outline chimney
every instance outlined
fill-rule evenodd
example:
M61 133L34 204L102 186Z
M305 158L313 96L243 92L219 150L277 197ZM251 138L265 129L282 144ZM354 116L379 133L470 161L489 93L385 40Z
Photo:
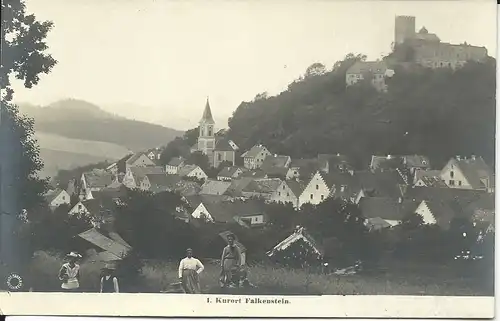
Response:
M387 159L391 159L392 156L391 155L387 155Z
M471 155L471 160L475 161L476 160L476 156L475 155Z
M461 160L461 156L459 155L457 155L456 158L456 160L460 161Z

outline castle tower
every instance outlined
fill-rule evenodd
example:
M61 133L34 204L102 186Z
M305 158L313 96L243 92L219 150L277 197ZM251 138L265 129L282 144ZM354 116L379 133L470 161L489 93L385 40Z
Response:
M397 45L403 43L406 39L410 39L414 38L416 30L416 20L414 16L396 16L395 21L395 38L394 42L396 46Z
M215 147L215 134L214 129L215 121L214 121L209 103L208 96L203 114L199 124L198 150L202 152L210 157L212 154Z

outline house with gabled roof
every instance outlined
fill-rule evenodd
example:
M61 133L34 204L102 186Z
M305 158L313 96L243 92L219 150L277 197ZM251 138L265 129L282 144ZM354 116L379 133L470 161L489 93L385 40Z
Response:
M287 173L286 179L292 179L299 178L303 180L308 180L318 171L324 173L328 173L329 169L328 161L324 158L319 159L313 158L308 159L292 159L290 163L289 170Z
M114 199L106 197L87 200L80 201L72 207L68 213L68 215L84 215L92 219L92 223L95 227L99 227L103 224L111 224L114 220L114 216L117 207L117 203Z
M326 163L328 168L327 172L335 171L339 171L344 172L353 170L353 166L348 156L339 153L335 154L318 154L318 155L317 159L322 163Z
M207 179L205 182L201 187L200 195L224 195L228 189L231 185L231 182L227 181L223 181Z
M217 175L217 179L221 181L230 181L239 177L246 169L236 166L227 166L229 167L224 167Z
M400 169L404 167L404 160L402 156L396 156L392 155L382 156L372 155L371 160L369 167L370 171L384 171L389 170L394 171L398 169Z
M385 82L386 77L391 77L394 73L393 69L389 69L386 63L382 61L358 61L350 67L346 72L346 85L349 86L353 85L364 79L370 82L373 87L377 90L383 92L387 91L387 86Z
M419 203L415 201L401 198L396 199L387 197L371 197L359 199L359 207L365 219L365 225L371 230L375 230L383 228L392 227L400 224L403 219L409 214L416 213ZM423 216L425 223L434 223L431 217Z
M244 167L248 168L249 169L253 169L260 168L264 161L267 156L271 155L271 152L264 146L260 144L254 146L249 150L242 154L241 156L244 160Z
M317 205L323 201L328 197L331 192L331 190L320 171L317 171L306 184L306 185L301 195L299 196L298 205L299 208L304 204L308 203L309 204Z
M256 227L263 226L266 222L267 215L266 214L264 201L254 200L247 200L243 201L239 200L233 200L217 202L213 202L202 200L196 208L191 214L192 217L198 219L203 219L209 222L224 223L236 222L245 227Z
M405 195L408 185L400 174L398 170L386 170L382 171L358 171L354 173L356 179L360 188L360 197L388 197L396 199Z
M473 155L471 158L465 158L460 156L450 159L442 170L440 174L441 179L446 183L448 187L458 189L484 190L490 192L494 192L495 184L495 179L493 170L486 164L482 157L477 157Z
M137 167L154 166L157 164L144 153L143 152L139 152L130 156L125 162L125 168L126 172L129 168L133 167Z
M238 149L237 145L232 141L223 137L216 137L215 146L213 153L213 162L212 160L213 167L217 168L224 162L228 162L234 166L236 161L236 152Z
M291 164L291 159L289 156L279 155L268 155L264 160L260 168L270 178L280 178L285 179L289 170L290 162Z
M53 210L61 205L66 204L70 205L70 196L65 190L58 188L56 188L56 189L48 191L44 196L44 198L48 206Z
M123 184L127 187L132 189L135 188L139 188L145 190L149 190L149 185L147 182L146 174L167 174L162 166L140 166L138 167L129 167L123 179Z
M166 173L169 174L177 174L179 170L184 164L185 160L184 158L179 156L180 157L174 157L167 163L166 168Z
M402 158L404 167L410 169L411 173L413 174L416 170L429 170L431 167L429 158L425 156L421 155L415 155L403 155Z
M163 192L172 191L174 190L176 185L181 179L178 175L171 175L164 173L154 173L152 174L145 174L145 178L142 182L143 190L147 190L155 194Z
M286 238L280 242L274 247L266 253L269 257L274 259L281 260L295 257L294 253L283 254L295 244L300 244L299 248L307 248L309 253L314 253L315 259L320 261L323 259L325 252L323 246L312 237L307 231L304 227L297 226L293 233ZM295 254L300 255L300 252Z
M112 235L105 236L102 232L95 228L86 231L79 234L78 235L80 238L90 243L99 249L98 258L105 262L112 261L118 261L124 258L133 248L128 244L120 237L116 240L112 239Z
M439 170L415 170L413 177L413 185L415 186L426 187L447 187L447 186L443 181L440 176L441 171Z
M241 196L249 198L259 198L269 200L281 184L281 179L273 179L269 178L267 179L260 179L252 180L241 189Z
M89 193L94 191L98 191L112 184L115 179L115 176L109 172L105 170L97 169L88 172L82 173L80 181L81 186L80 195L80 199L85 199L89 197Z
M283 180L276 190L271 194L270 201L283 204L289 203L293 205L297 210L299 207L299 197L303 192L306 185L305 183L297 180Z
M194 164L189 164L191 165L185 165L180 168L178 172L178 175L182 178L194 178L200 180L206 180L208 177L206 173L199 166Z

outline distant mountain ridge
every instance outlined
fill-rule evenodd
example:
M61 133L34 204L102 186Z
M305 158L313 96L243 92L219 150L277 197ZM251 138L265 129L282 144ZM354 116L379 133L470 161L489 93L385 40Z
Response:
M64 99L56 102L44 107L40 107L28 104L19 104L20 111L35 120L35 130L38 131L58 135L69 138L102 142L117 144L133 151L138 151L165 145L177 136L182 135L181 131L176 130L158 125L140 121L132 120L106 112L97 105L82 100L72 99Z

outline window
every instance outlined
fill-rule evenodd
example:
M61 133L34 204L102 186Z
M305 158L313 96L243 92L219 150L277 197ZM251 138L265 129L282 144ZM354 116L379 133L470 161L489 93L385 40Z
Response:
M449 184L450 186L454 186L455 185L454 182L455 184L454 180L449 180Z
M222 160L222 156L219 152L217 155L218 161L221 161Z
M285 185L283 185L283 191L285 189Z
M281 196L281 192L280 193L279 191L278 196Z
M63 202L65 200L65 196L63 194L62 198Z
M321 200L324 200L324 195L321 195Z
M462 186L462 181L459 180L458 183L459 186Z
M310 194L310 198L312 201L313 197L313 194Z
M319 190L319 185L316 185L316 190Z
M454 171L450 171L450 178L454 178Z
M81 210L82 208L82 204L78 204L78 210Z
M287 191L287 197L290 196L290 195Z

